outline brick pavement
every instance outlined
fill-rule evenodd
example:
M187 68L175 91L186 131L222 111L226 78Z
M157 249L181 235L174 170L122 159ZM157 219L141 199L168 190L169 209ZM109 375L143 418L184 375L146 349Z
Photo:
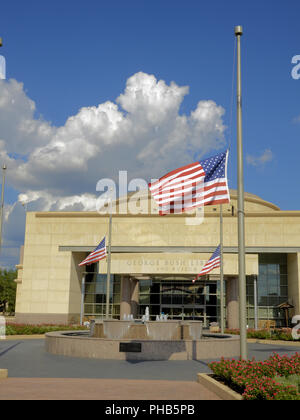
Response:
M221 400L215 394L196 382L190 381L147 380L105 379L86 379L42 378L9 378L0 381L0 400L170 400Z

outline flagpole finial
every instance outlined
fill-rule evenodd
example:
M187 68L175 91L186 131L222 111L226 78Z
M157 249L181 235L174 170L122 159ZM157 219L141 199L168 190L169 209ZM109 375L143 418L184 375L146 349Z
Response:
M236 36L241 35L239 36L243 35L243 30L242 26L236 26L235 29L235 34Z

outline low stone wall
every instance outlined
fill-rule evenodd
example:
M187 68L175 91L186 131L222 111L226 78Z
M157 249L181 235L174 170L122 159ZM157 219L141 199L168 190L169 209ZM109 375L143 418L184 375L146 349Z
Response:
M115 360L194 360L217 359L221 357L234 357L239 355L240 351L240 343L239 336L224 335L223 338L217 338L212 335L206 334L206 337L200 340L171 340L167 341L159 340L117 340L96 338L84 336L65 335L68 334L74 334L74 332L53 332L46 334L45 343L46 351L53 354L76 357ZM120 352L120 343L140 343L141 347L141 352Z

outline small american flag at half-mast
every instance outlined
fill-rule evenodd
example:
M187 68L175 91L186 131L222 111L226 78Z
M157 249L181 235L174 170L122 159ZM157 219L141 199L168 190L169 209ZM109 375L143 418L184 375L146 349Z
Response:
M78 265L81 266L91 264L92 264L101 260L105 258L107 254L106 253L105 236L104 238L96 248Z
M194 282L201 276L207 274L214 269L220 267L221 262L220 253L220 244L216 249L213 254L209 260L202 269L201 271L193 281Z
M182 213L200 206L223 204L230 202L230 197L227 180L227 171L228 151L204 160L193 163L177 169L167 174L158 180L149 184L149 188L153 198L159 206L159 211L160 215L164 215L172 213Z

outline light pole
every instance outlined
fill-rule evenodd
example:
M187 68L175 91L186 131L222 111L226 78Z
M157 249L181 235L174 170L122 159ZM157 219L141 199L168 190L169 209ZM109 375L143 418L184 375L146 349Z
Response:
M109 214L109 221L108 240L108 244L107 265L107 272L106 291L106 319L109 319L110 305L110 291L111 271L111 247L112 227L112 188L109 189L110 193Z
M243 163L242 123L242 105L241 72L241 37L243 33L242 26L235 26L235 35L237 38L237 149L238 171L238 246L239 252L238 256L239 266L239 309L240 343L240 355L242 360L247 360L247 333L246 322L247 324L246 315L246 283L245 260L245 236L244 203L244 186Z
M2 243L2 235L3 219L4 201L4 197L5 179L5 172L7 168L5 164L4 163L2 168L3 172L2 183L1 202L1 210L0 227L0 251L1 253Z
M4 194L5 178L5 174L6 166L4 163L2 168L3 170L2 191L1 196L1 210L0 227L0 251L1 253L2 241L2 234L3 218L4 200ZM2 47L3 43L2 44L2 39L0 36L0 47Z

